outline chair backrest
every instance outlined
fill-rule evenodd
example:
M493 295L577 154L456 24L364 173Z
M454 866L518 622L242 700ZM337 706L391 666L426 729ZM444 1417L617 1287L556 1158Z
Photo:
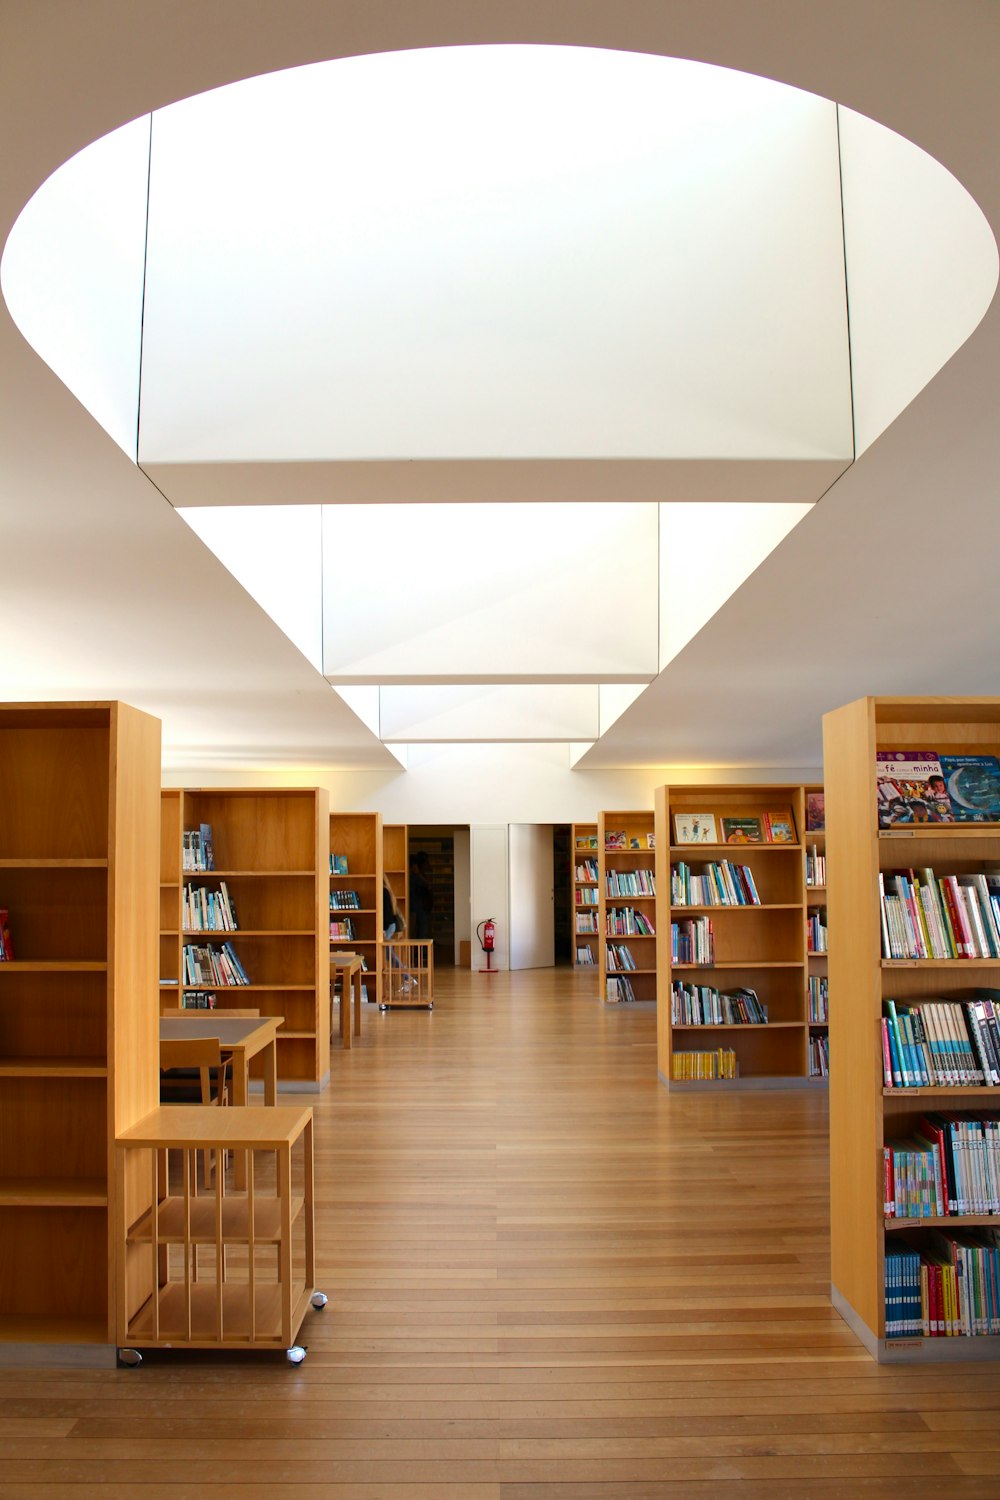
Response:
M160 1040L160 1068L166 1070L180 1068L199 1071L202 1103L212 1103L212 1089L211 1070L221 1068L222 1062L220 1038L185 1038L181 1039Z

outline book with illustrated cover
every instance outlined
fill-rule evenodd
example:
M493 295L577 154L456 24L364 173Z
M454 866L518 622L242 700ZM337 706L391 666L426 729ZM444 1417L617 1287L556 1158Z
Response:
M806 831L815 832L825 831L825 793L821 791L808 791L805 795Z
M763 828L766 841L773 843L795 844L796 840L795 824L792 812L790 808L780 812L765 811L762 815Z
M941 755L939 759L948 799L955 820L962 822L1000 822L1000 762L995 755Z
M605 831L605 849L610 850L626 849L628 846L628 840L626 831L623 830L619 831Z
M935 750L889 750L876 752L877 805L879 828L885 828L916 823L955 821L939 757Z
M14 960L14 954L8 909L0 907L0 961L10 961Z
M763 843L762 819L757 814L747 816L724 816L722 820L723 842L728 843Z
M678 845L703 843L714 844L718 842L718 836L715 816L710 813L678 813L674 815L675 841Z
M348 859L346 855L331 853L329 860L330 874L345 875L349 873L348 868Z
M656 844L656 840L655 833L646 833L646 849L655 850Z

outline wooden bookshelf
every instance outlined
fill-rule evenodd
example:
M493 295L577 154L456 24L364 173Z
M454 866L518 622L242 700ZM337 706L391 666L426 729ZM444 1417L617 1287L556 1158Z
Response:
M599 977L599 942L598 921L600 888L599 867L598 828L596 822L571 825L571 857L573 861L572 904L571 913L574 967L590 969ZM577 955L584 949L592 956L584 962ZM593 926L593 931L580 930L581 923ZM593 875L588 872L592 863Z
M810 949L807 940L807 1018L809 1033L809 1050L808 1071L810 1078L828 1076L829 1019L828 989L829 971L829 953ZM822 799L824 788L819 783L803 786L804 812L803 840L804 850L806 919L808 924L815 915L824 927L828 927L827 892L825 877L826 841L825 824L810 828L810 797ZM818 1052L820 1048L824 1049L828 1066L824 1074L820 1067Z
M836 1307L879 1362L1000 1359L1000 1336L886 1338L884 1291L887 1234L905 1230L914 1244L921 1241L920 1220L885 1220L881 1154L886 1140L907 1135L925 1110L996 1113L997 1089L977 1087L884 1089L880 1023L883 1000L967 994L975 988L1000 986L1000 962L986 960L882 961L878 873L930 865L938 875L996 869L1000 861L1000 824L913 824L880 833L876 809L876 751L902 748L934 750L945 754L1000 754L1000 698L878 698L860 699L824 716L824 777L826 790L829 912L835 939L830 954L832 1071L830 1085L832 1298ZM945 1220L951 1230L988 1221L955 1217Z
M162 1009L178 1007L181 1003L180 980L180 950L182 886L178 857L182 839L181 810L182 792L178 789L162 789L160 796L159 976L160 980L160 1004Z
M625 1003L624 996L617 1002L608 998L616 986L622 991L626 981L635 1002L656 1001L657 945L656 897L650 893L629 893L609 894L609 885L643 877L646 885L655 872L654 812L632 811L603 811L599 816L597 832L598 840L599 903L598 908L599 946L598 968L601 1000L607 1003ZM609 923L628 919L626 914L632 914L632 920L646 922L652 931L647 935L640 932L608 933ZM627 949L635 965L634 969L612 966L612 950L623 947ZM624 838L624 846L608 848L609 838L614 842Z
M361 955L366 963L363 981L370 1001L381 1002L381 983L379 946L382 936L382 894L384 863L384 837L381 813L347 813L333 812L329 819L330 857L346 857L348 873L329 873L330 900L335 892L356 892L359 904L357 909L328 910L329 920L350 920L354 937L329 937L330 952L352 951ZM397 841L393 852L395 858L401 853ZM398 900L399 892L394 883L393 888Z
M801 785L665 786L656 790L657 908L660 959L657 978L658 1068L661 1079L670 1089L720 1089L798 1087L826 1081L810 1079L809 979L811 963L807 955L806 930L809 912L805 882L804 789ZM704 986L726 993L744 987L753 990L767 1013L766 1024L675 1024L672 1018L672 991L675 983ZM699 876L725 860L751 870L760 905L681 905L671 901L671 874L680 861ZM791 814L793 842L725 842L722 818L762 818L765 812ZM672 960L671 925L699 917L711 923L713 944L711 962L676 964ZM735 1078L675 1078L675 1054L719 1052L735 1053ZM695 843L677 842L677 818L709 813L715 821L715 841Z
M409 924L409 857L407 824L382 824L383 874L389 881L396 898L398 907Z
M181 902L186 890L220 892L223 883L236 911L236 931L190 927L178 933L177 966L181 1004L194 990L213 993L216 1009L255 1008L264 1016L282 1017L277 1039L278 1080L284 1089L323 1087L329 1078L328 828L328 793L316 788L184 789L179 795L179 815L169 823L176 841L173 856L181 885ZM193 983L184 970L184 950L189 944L219 950L227 941L237 955L250 983L244 984ZM198 830L203 823L211 827L214 865L212 870L183 870L182 838L185 831ZM170 994L161 986L161 1001Z
M116 1261L114 1149L116 1134L151 1112L158 1099L157 972L160 727L158 720L120 703L5 705L0 710L0 905L8 910L15 958L0 965L0 1357L6 1363L88 1362L113 1364L116 1317L114 1275Z

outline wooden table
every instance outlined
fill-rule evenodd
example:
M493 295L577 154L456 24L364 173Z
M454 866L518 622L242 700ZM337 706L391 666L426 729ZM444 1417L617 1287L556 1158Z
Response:
M276 1034L283 1017L264 1016L251 1018L227 1017L223 1009L180 1016L160 1017L159 1040L182 1040L191 1038L218 1037L222 1049L233 1054L233 1105L242 1106L248 1104L249 1084L249 1062L254 1056L262 1055L265 1105L274 1106L277 1101Z
M356 953L338 952L330 954L331 978L331 1030L332 1020L333 981L339 972L341 979L340 1016L340 1028L342 1044L346 1049L351 1049L352 1043L350 992L352 987L354 991L354 1022L353 1031L355 1035L361 1035L362 995L362 956Z

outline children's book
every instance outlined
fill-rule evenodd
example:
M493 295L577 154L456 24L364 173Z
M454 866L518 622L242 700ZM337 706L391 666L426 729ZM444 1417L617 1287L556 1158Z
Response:
M762 821L759 815L752 816L731 816L722 818L723 839L724 843L763 843Z
M605 831L605 848L611 850L624 849L628 847L628 841L626 832L623 830L619 831Z
M790 808L780 812L765 811L762 815L763 828L766 840L773 843L795 844L796 840L794 818Z
M675 813L674 818L676 844L715 844L718 840L718 836L715 817L710 813Z
M936 751L920 750L891 750L876 752L877 807L879 827L885 828L916 823L934 823L955 821L940 761Z
M806 831L825 831L825 793L821 791L809 791L805 793Z
M951 809L956 822L1000 822L1000 762L995 755L940 755L940 764Z

